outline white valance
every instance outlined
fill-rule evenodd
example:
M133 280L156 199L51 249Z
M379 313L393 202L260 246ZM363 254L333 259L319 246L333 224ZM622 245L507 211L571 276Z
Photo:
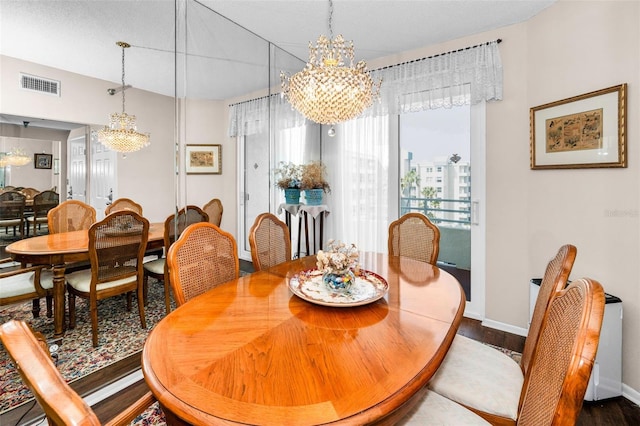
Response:
M301 126L305 124L305 117L297 111L285 100L278 93L268 96L235 104L230 106L230 113L228 135L232 137L244 136L268 132L270 119L276 129L283 129L297 127Z
M380 100L362 113L361 117L373 117L440 108L447 108L468 104L472 105L482 101L501 100L503 91L503 71L497 40L473 47L371 71L371 75L376 81L382 77ZM236 104L230 106L229 136L242 136L268 132L270 119L276 129L282 129L302 126L306 119L278 94L268 96Z
M361 115L363 116L377 116L410 112L469 104L475 104L482 101L502 100L503 75L501 59L498 48L498 40L470 48L371 71L371 76L376 80L383 78L380 94L380 102L376 102Z

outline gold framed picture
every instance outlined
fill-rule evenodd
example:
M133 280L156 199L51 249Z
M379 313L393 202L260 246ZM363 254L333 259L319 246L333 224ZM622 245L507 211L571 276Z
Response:
M530 139L531 169L605 168L627 167L626 150L626 83L535 107L530 109Z
M222 174L222 164L221 145L186 145L186 174Z

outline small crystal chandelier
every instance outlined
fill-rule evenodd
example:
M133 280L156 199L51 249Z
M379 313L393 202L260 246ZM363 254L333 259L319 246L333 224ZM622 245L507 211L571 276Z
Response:
M317 123L333 125L329 132L330 136L335 133L334 124L355 118L371 105L379 96L381 81L374 82L367 71L367 67L365 61L360 61L354 66L354 55L353 42L345 42L343 35L338 35L334 40L332 25L333 3L329 0L329 40L321 34L315 47L309 42L309 60L304 69L292 76L288 76L285 72L281 72L282 94L290 102L292 106L307 118ZM349 67L344 64L348 59Z
M125 48L129 48L130 44L120 41L115 43L122 48L122 113L112 113L110 116L110 123L98 132L98 140L105 146L113 151L122 152L132 152L137 151L149 145L150 133L141 133L137 131L136 124L136 116L125 114Z
M19 148L14 148L0 159L0 167L13 166L23 166L32 161L31 157L26 154L23 149Z

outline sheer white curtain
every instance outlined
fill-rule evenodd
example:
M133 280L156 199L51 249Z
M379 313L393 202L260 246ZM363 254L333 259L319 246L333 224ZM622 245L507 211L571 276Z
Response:
M498 49L499 42L495 41L467 49L373 71L373 78L382 78L381 101L364 112L360 118L342 124L337 128L338 136L323 145L323 161L328 165L333 191L330 198L332 212L328 224L329 237L356 244L360 249L387 252L388 224L398 216L398 143L397 118L399 114L443 107L450 108L454 106L502 99L502 66Z
M377 117L364 117L341 124L338 129L336 137L327 141L323 146L323 161L327 164L328 176L332 189L329 199L331 213L329 217L325 237L340 240L347 243L355 243L360 250L386 252L387 228L383 225L388 223L389 216L390 186L388 178L390 167L398 167L389 160L394 156L390 153L390 124L387 115Z

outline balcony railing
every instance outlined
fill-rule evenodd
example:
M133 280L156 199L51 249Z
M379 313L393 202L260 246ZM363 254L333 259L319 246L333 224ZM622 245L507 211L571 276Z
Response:
M419 212L426 215L440 230L440 248L438 260L462 269L471 270L471 238L470 213L471 201L436 198L401 197L401 214L412 212Z
M469 200L435 198L401 197L401 215L410 212L419 212L425 214L434 224L457 224L457 226L468 228L471 223L471 201Z

